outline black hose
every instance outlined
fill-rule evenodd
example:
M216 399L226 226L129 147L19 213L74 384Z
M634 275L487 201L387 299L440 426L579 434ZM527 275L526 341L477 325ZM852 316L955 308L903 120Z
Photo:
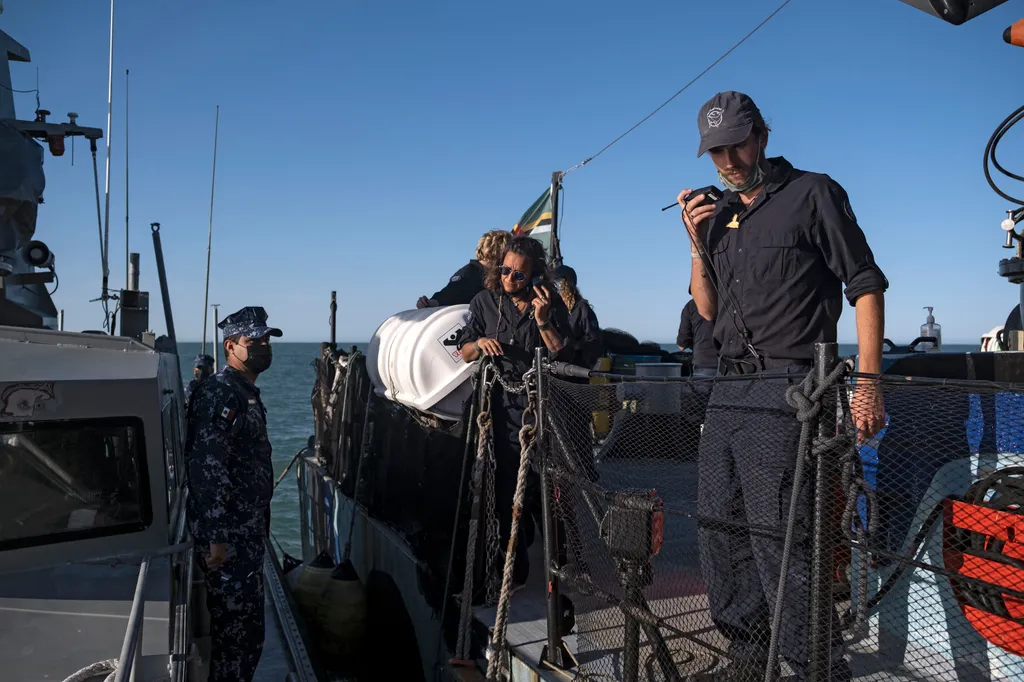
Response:
M986 179L991 188L1003 199L1023 207L1014 211L1014 217L1015 223L1024 212L1024 200L1016 198L1002 191L995 183L990 172L989 165L990 161L995 168L1005 176L1018 181L1024 181L1024 177L1008 171L996 160L996 147L1006 133L1017 123L1024 119L1024 106L1021 106L1000 123L990 138L986 146L983 161L983 168Z

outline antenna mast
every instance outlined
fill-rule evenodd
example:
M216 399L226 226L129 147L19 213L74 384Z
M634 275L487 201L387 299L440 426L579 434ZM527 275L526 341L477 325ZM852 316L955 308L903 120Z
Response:
M219 104L216 108L214 150L213 159L213 171L211 185L211 194L208 237L206 275L204 299L203 338L202 353L206 355L206 349L207 329L208 319L207 315L209 306L208 301L211 254L214 200L216 169L217 148L219 127Z
M114 0L110 1L110 28L109 51L108 80L108 105L106 139L106 154L105 165L106 169L104 231L102 248L103 268L101 299L105 314L105 326L110 324L108 311L109 255L110 201L111 130L112 108L112 78L113 56L114 8ZM112 328L108 330L112 335L114 331Z
M126 289L131 289L130 268L129 237L129 162L128 137L129 133L128 122L128 109L129 105L128 94L128 88L129 70L126 68L125 77L125 83L126 87L125 92L125 244L126 266Z

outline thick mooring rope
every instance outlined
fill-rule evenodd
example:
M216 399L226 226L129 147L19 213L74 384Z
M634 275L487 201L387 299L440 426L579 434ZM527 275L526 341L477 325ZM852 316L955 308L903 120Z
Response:
M482 405L477 418L477 454L473 469L472 489L474 498L473 508L479 511L482 500L484 472L488 458L488 449L493 444L492 429L491 396L496 374L494 367L486 366L483 369L483 379L481 389L483 393ZM463 659L468 657L473 595L473 576L475 565L480 513L472 513L469 521L467 546L459 625L455 647L456 657Z
M487 678L488 682L497 682L502 660L506 655L507 639L508 612L512 588L513 571L521 517L523 511L527 477L530 467L530 458L536 442L536 425L528 423L530 417L536 414L537 404L537 394L536 379L532 369L524 378L529 403L523 413L523 422L519 435L521 450L520 463L513 503L511 530L505 560L503 578L494 627L492 632L491 653L488 663Z

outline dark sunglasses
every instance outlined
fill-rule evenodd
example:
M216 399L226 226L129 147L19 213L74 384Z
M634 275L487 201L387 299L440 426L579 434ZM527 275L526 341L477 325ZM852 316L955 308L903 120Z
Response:
M507 277L511 274L514 280L520 282L526 280L526 275L523 271L513 270L507 266L501 265L499 268L499 272L502 277Z

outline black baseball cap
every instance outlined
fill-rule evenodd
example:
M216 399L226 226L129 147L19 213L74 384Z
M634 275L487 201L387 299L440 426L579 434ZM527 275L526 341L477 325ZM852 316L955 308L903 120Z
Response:
M702 106L697 119L700 136L699 157L712 148L739 144L749 136L755 125L763 125L764 121L758 108L748 95L734 91L719 92Z
M577 276L574 269L565 265L559 265L553 272L553 278L556 280L568 280L573 286L577 286Z

